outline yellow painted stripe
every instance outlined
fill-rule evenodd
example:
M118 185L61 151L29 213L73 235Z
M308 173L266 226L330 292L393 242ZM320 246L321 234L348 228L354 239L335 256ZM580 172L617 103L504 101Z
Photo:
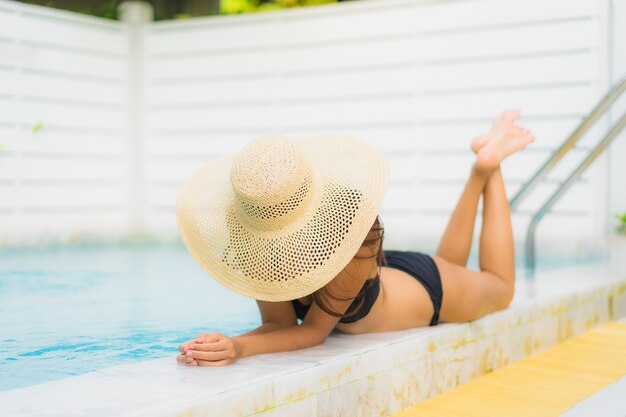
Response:
M603 325L574 338L559 344L531 357L527 358L468 382L450 391L443 393L393 415L391 417L445 417L450 416L459 417L470 416L491 417L527 417L536 416L547 417L558 416L579 402L606 386L626 375L626 323L608 322Z

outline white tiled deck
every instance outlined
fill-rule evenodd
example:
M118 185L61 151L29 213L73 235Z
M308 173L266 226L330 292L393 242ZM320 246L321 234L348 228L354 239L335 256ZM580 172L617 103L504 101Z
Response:
M332 334L323 345L300 351L262 355L243 359L230 366L213 368L189 367L177 364L174 357L109 368L80 376L0 393L0 411L7 416L250 416L385 416L454 387L480 375L540 351L607 321L626 316L626 276L612 276L605 268L588 267L560 271L538 276L532 284L520 276L514 301L509 308L466 323L442 323L437 326L403 331L360 335Z

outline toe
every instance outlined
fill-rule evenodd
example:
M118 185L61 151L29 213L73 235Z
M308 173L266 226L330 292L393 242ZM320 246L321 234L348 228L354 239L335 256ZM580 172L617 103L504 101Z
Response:
M493 123L493 127L496 128L502 125L506 125L512 123L519 118L521 114L519 110L505 110L499 115L495 118Z
M508 114L510 118L515 119L519 118L521 114L521 111L517 109L513 109L515 110L511 110L507 111L507 115Z
M525 136L525 140L529 143L531 143L535 142L536 138L531 132L528 132Z

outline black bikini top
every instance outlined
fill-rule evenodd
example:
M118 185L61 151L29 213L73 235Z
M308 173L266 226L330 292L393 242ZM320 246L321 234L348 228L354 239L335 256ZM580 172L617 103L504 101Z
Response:
M346 317L342 317L338 322L345 323L352 323L364 317L368 314L380 292L380 278L378 274L375 278L369 279L367 280L351 304L349 308L353 308L361 302L363 298L363 303L360 309L356 311L351 315ZM303 320L311 305L304 305L297 299L293 300L291 300L295 310L297 318Z

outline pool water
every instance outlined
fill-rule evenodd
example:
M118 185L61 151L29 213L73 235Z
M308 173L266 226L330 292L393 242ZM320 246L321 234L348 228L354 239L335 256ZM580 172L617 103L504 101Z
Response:
M160 246L135 248L130 247L74 247L19 250L7 249L0 252L0 391L81 374L108 366L168 356L175 360L178 345L202 332L219 332L231 336L248 331L261 324L255 300L233 293L212 279L197 266L182 246Z
M182 245L154 245L138 247L129 246L97 246L51 247L43 249L5 249L0 252L0 391L21 387L81 374L113 365L171 356L174 362L178 345L202 332L218 332L232 336L254 329L261 323L255 300L244 297L228 290L199 268ZM567 259L538 260L541 268L562 266L595 259ZM476 268L476 256L472 255L468 266Z

